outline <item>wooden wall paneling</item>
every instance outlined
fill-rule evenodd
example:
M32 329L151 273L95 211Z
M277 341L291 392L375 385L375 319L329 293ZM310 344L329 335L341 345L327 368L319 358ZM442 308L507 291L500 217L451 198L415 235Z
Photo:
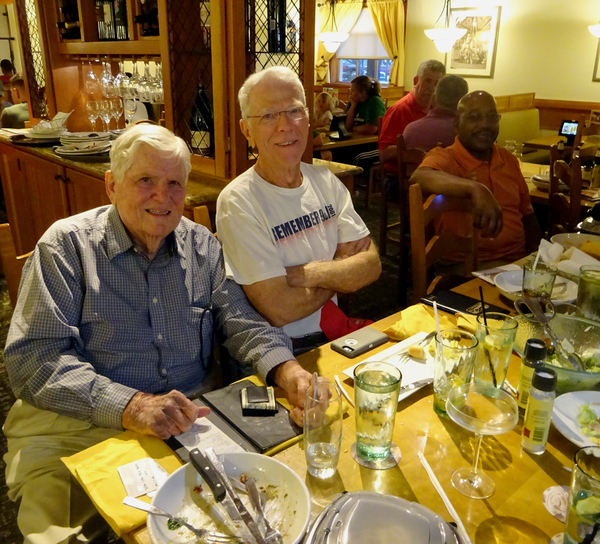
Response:
M66 171L66 177L68 181L66 185L68 197L70 216L104 205L112 204L106 192L104 181L92 176L67 168Z
M169 53L168 19L167 10L167 0L158 0L159 22L160 33L158 43L161 59L163 79L165 124L168 129L173 130L174 122L173 123L172 90L173 82L171 72L171 59ZM151 42L146 42L145 45L151 45Z
M239 127L239 121L241 117L241 112L237 98L237 94L246 77L246 55L245 32L246 26L244 9L240 9L243 0L226 0L226 11L227 75L228 80L227 95L229 118L230 172L230 177L234 178L247 170L250 164L247 152L248 148L247 141Z
M32 250L35 246L37 240L31 219L32 215L27 188L21 166L26 155L8 146L0 144L0 173L6 206L9 223L11 227L17 254L20 255Z
M314 34L316 14L316 2L308 0L300 0L300 78L302 79L306 96L307 106L310 112L314 111L314 57L315 53L314 46L315 42L314 38ZM303 162L312 163L313 153L312 130L309 130L308 144L303 155Z
M88 0L78 0L78 6L81 36L81 41L92 42L98 42L98 28L95 10L95 2ZM60 42L59 38L52 41Z
M27 159L21 162L21 170L24 174L29 198L31 205L31 213L30 220L32 221L36 238L36 242L55 221L69 216L69 213L64 167L27 154ZM34 247L27 247L24 252L32 251Z
M588 120L591 110L600 110L600 103L592 102L569 101L563 100L535 99L535 105L540 111L540 128L550 130L559 130L562 120L569 119L579 119L582 114Z
M215 169L214 174L219 177L228 178L230 173L229 148L228 136L230 128L229 117L231 113L227 105L228 100L227 91L229 84L227 69L227 63L228 59L227 50L226 21L225 6L223 2L214 0L211 3L211 31L212 63L212 79L215 150ZM237 132L240 129L236 127Z

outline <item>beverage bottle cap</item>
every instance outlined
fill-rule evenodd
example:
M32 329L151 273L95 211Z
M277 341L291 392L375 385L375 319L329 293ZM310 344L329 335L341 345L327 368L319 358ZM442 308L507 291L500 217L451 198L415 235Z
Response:
M525 357L529 359L538 361L546 359L547 350L547 346L542 340L531 338L526 341L524 353Z
M552 392L556 389L557 377L556 372L550 368L540 368L535 370L532 380L532 387L540 390L546 392Z

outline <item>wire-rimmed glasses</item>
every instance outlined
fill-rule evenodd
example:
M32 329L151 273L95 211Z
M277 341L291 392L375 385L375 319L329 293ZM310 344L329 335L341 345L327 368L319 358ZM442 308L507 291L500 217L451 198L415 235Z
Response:
M247 119L258 119L259 124L266 125L272 125L277 122L282 114L285 114L290 121L299 121L308 118L308 109L304 106L299 106L290 109L277 112L267 113L255 116L247 116Z

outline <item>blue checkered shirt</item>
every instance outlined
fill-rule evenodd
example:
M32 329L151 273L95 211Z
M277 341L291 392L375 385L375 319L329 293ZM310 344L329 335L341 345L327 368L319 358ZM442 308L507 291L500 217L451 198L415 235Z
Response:
M185 391L199 386L211 366L212 334L216 331L233 357L253 366L262 378L276 365L293 358L289 340L281 330L270 326L252 307L239 286L226 278L220 244L208 230L184 218L168 237L152 261L137 251L127 233L115 207L107 205L57 222L41 238L25 266L5 349L5 361L12 388L18 397L37 407L91 422L97 426L120 429L122 413L136 391L159 394L175 389Z

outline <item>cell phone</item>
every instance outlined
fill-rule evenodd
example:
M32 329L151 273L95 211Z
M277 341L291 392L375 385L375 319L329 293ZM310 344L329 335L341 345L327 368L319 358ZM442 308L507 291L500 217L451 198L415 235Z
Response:
M433 302L435 301L439 310L445 311L452 314L459 312L476 315L482 312L482 306L479 300L462 294L451 291L440 291L420 299L420 301L428 305L433 306ZM509 311L504 308L485 302L485 308L486 312L496 312L509 314Z
M386 334L371 327L365 327L332 341L331 346L333 350L349 358L354 358L369 351L370 350L387 342L388 338Z

